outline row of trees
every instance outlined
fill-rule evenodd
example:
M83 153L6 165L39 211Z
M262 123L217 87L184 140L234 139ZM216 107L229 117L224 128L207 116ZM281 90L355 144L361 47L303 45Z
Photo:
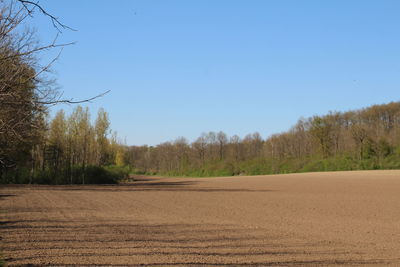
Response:
M94 123L91 122L91 115L88 108L84 108L77 106L67 118L63 110L59 111L51 121L47 122L43 119L43 124L40 132L38 132L35 142L25 147L14 151L16 153L15 166L3 170L3 182L57 183L86 183L101 182L106 183L112 181L116 177L104 172L109 170L102 170L101 166L125 166L127 159L127 147L118 141L116 132L111 134L109 116L102 108L98 112L97 117ZM93 175L98 175L102 177L93 177Z
M163 143L155 147L141 146L130 147L130 163L138 173L205 176L216 175L262 174L304 171L339 170L390 168L400 168L400 102L394 102L383 105L376 105L361 110L346 112L332 112L324 116L316 116L306 119L300 119L296 125L286 132L273 135L264 140L259 133L250 134L242 139L237 136L228 137L224 132L218 132L204 133L192 143L182 137L178 138L174 141Z

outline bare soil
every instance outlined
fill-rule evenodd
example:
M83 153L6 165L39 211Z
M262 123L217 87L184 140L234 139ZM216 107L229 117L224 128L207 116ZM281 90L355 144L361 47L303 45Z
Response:
M0 249L9 266L227 266L284 266L383 265L400 266L400 171L358 171L352 172L318 173L244 177L208 178L140 178L135 182L126 185L72 186L1 186L0 191Z

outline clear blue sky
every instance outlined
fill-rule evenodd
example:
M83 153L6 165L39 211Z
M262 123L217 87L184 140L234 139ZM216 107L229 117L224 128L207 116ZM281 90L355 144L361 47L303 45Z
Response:
M184 136L193 141L201 132L222 130L229 135L237 134L241 136L257 131L264 137L289 129L299 118L335 111L344 111L399 100L400 68L400 0L346 0L324 1L319 0L205 1L150 1L103 1L41 0L43 7L60 18L64 23L79 30L75 32L64 31L60 41L77 41L76 45L67 47L54 68L58 82L67 97L83 98L92 96L106 90L112 90L110 94L89 105L94 117L99 107L104 107L110 116L113 129L131 145L156 144ZM42 40L49 40L56 34L48 19L38 16L34 21ZM72 106L62 106L68 112Z

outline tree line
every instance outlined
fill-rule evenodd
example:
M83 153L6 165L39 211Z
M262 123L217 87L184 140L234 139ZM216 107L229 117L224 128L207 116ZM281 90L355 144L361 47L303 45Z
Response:
M400 102L393 102L388 104L376 105L364 109L346 112L331 112L324 116L315 116L305 119L301 119L288 131L273 135L265 139L257 132L241 138L236 135L229 137L223 132L214 132L204 133L193 142L189 142L186 138L180 137L173 141L154 146L133 146L129 148L129 163L134 169L136 173L190 176L242 175L286 173L293 172L371 169L394 168L400 168Z
M66 116L63 110L59 111L51 121L43 120L43 124L35 139L31 139L31 143L25 142L25 146L15 148L8 156L13 165L2 169L2 183L34 183L57 184L114 183L127 175L129 171L126 167L127 146L118 140L116 132L111 132L108 113L101 108L98 112L96 120L92 124L89 109L77 106L70 115Z

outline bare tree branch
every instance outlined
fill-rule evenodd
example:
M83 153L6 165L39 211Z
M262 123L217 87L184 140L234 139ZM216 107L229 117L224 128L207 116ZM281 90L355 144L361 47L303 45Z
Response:
M53 25L60 33L62 32L60 28L69 30L76 31L76 30L62 23L61 23L59 19L53 15L47 12L39 3L39 1L35 2L27 0L18 0L24 7L27 11L30 16L32 16L32 15L34 8L38 8L44 15L49 17L51 20ZM29 8L29 6L32 6L32 8Z
M88 102L90 102L98 98L102 97L110 92L112 90L108 90L96 96L86 99L74 101L73 99L60 99L52 101L38 101L38 103L45 105L65 104L78 104Z
M49 45L40 47L37 47L31 50L23 52L18 52L8 56L2 57L1 56L0 61L9 59L10 58L15 57L19 57L29 55L33 53L39 52L44 50L48 50L53 48L57 48L64 47L66 46L75 44L77 42L70 42L72 43L59 44L55 44L53 43Z

